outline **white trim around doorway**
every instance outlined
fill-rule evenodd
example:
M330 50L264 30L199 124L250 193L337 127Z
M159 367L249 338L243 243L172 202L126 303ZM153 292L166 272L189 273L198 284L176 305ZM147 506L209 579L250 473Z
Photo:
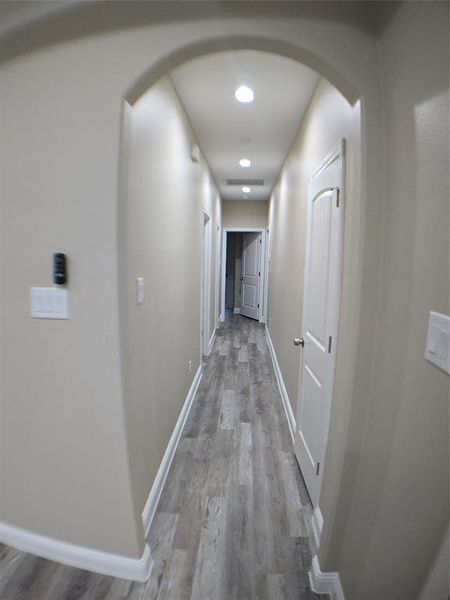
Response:
M266 276L265 278L267 260L266 251L266 228L242 228L224 227L222 230L223 239L222 237L222 286L220 319L223 320L225 317L225 299L226 277L227 236L228 233L261 233L261 266L260 270L262 275L260 279L260 296L259 321L261 323L266 323L266 304L267 300L266 287ZM234 309L235 314L240 314L240 309Z
M216 237L215 256L215 284L214 307L214 319L215 327L214 336L219 325L221 321L221 307L220 288L221 266L220 259L221 261L221 244L222 236L221 225L216 225L216 231L214 232Z

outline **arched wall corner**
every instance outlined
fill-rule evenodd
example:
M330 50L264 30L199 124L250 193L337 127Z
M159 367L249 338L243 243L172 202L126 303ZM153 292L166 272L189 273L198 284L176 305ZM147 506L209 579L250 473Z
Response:
M360 97L359 87L354 85L333 66L314 53L298 46L280 39L252 36L243 36L239 35L209 38L177 48L156 62L133 83L125 93L125 100L132 105L159 79L173 69L182 64L199 57L218 52L240 50L254 50L281 55L300 62L316 71L338 89L352 106Z
M348 472L353 472L355 459L358 455L362 444L361 430L356 428L364 419L368 397L374 348L374 337L378 298L370 293L370 281L379 277L383 207L381 189L381 133L379 125L381 114L378 75L374 57L367 57L367 69L361 69L361 65L345 64L346 59L336 54L326 59L312 48L308 49L292 42L292 36L269 36L264 32L260 35L217 34L170 48L128 86L122 99L125 106L133 106L146 91L162 77L181 64L205 55L223 51L254 50L276 54L298 61L315 70L333 85L359 114L360 138L359 154L355 164L358 193L353 196L352 235L346 241L349 260L345 262L343 275L348 303L341 308L341 333L345 326L346 340L338 352L337 364L341 372L336 376L334 398L338 408L333 411L327 455L325 476L332 474L323 484L320 505L325 519L319 556L325 570L336 571L336 563L328 558L341 536L341 528L332 524L338 521L346 522L349 511L348 499L352 497L353 481L349 481ZM366 38L358 38L362 46L371 42ZM343 480L348 488L343 496Z
M103 8L91 24L68 15L62 28L57 18L12 42L9 52L2 43L2 109L6 134L2 183L6 194L24 201L7 203L16 226L8 228L4 246L26 254L19 232L24 231L23 208L35 207L30 194L19 188L15 168L28 169L27 183L35 196L46 199L40 214L48 230L64 235L63 218L72 225L71 248L81 275L73 291L80 306L68 345L64 353L58 352L50 337L37 337L22 309L22 281L11 287L10 304L16 311L3 343L20 345L21 361L29 360L30 373L39 384L28 406L52 409L32 349L38 346L47 350L40 357L55 366L61 381L72 381L78 384L64 387L67 405L74 412L70 421L61 412L59 423L79 452L68 452L58 457L64 464L58 484L64 486L68 519L52 508L61 503L61 495L49 493L56 479L48 465L36 480L34 496L45 510L37 523L29 522L26 498L15 491L9 501L20 526L104 551L136 556L142 549L144 538L131 479L130 442L123 377L124 353L123 324L118 316L123 304L116 271L123 270L124 206L127 173L120 150L126 140L120 136L123 100L133 103L149 85L178 64L200 55L222 50L251 49L276 53L303 62L329 80L351 103L362 98L361 193L355 208L351 282L356 291L346 312L359 316L347 343L352 348L355 364L372 344L371 326L376 298L364 290L364 279L377 279L378 236L380 229L380 113L376 55L373 37L341 22L297 15L292 19L276 12L239 15L236 7L246 3L224 3L232 8L223 14L214 12L206 24L185 8L166 24L160 15L149 22L139 18L127 29L120 13L120 27L107 29ZM26 263L30 279L37 272L46 276L40 254L46 250L30 211L26 211L30 247L39 249ZM19 489L18 482L29 489L29 477L40 454L29 452L30 461L21 461L20 469L8 469L12 492ZM338 392L350 405L364 396L361 371L356 380L355 370L346 371L344 392ZM337 469L334 487L326 486L324 540L340 493L340 477ZM103 424L101 437L92 429L93 448L88 453L76 435L77 427L85 427L85 415L90 414L92 423ZM17 404L12 399L24 397L25 383L10 372L11 409ZM50 429L43 428L39 448L50 446L57 427L53 411ZM81 498L74 490L82 489L89 479L96 482L95 494ZM98 286L98 265L109 275L102 286ZM345 449L330 455L330 469L345 453ZM96 198L89 205L90 219L86 219L85 204L80 199ZM88 348L79 335L88 330L92 343ZM53 110L54 91L63 110ZM100 390L92 405L88 404L93 390ZM95 513L100 517L93 528L90 520ZM333 571L333 565L323 561L320 565ZM48 143L47 153L42 151L42 139ZM34 106L43 108L36 120ZM124 12L130 3L117 3ZM91 301L102 308L93 312ZM155 7L158 3L134 3L143 5ZM23 337L16 335L19 322ZM49 136L48 131L58 131L58 136ZM20 140L30 139L24 148ZM92 247L84 243L90 236ZM347 444L341 434L339 444ZM74 327L80 321L85 329ZM78 367L85 365L82 377ZM10 447L15 443L11 432ZM84 468L78 468L82 457Z

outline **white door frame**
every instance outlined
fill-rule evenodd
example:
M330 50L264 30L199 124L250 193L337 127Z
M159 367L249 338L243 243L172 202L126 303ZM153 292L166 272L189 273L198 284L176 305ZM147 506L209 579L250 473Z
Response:
M211 216L207 210L203 207L202 212L202 254L201 277L201 317L200 321L201 325L200 335L201 341L201 355L208 355L209 351L209 335L210 313L211 279L211 234L212 220Z
M225 319L225 297L226 275L227 236L228 233L261 233L261 261L260 270L261 274L260 279L259 299L260 306L259 308L258 319L260 323L265 323L266 319L266 285L264 273L266 272L266 228L239 228L228 227L223 228L222 247L222 273L221 308L221 320Z
M217 224L216 233L215 231L216 238L215 261L215 294L214 298L215 304L215 311L214 315L215 321L214 321L216 329L219 325L221 320L221 307L220 288L221 266L221 243L222 237L221 230L221 226Z
M332 339L332 346L330 354L330 384L327 391L329 402L329 413L325 416L326 440L323 454L320 458L320 475L318 475L318 487L317 498L319 498L323 479L326 453L328 443L329 429L333 399L334 385L340 314L343 260L345 205L345 138L341 143L338 148L327 156L314 171L310 178L310 182L328 167L332 163L340 157L340 162L338 188L338 195L340 206L338 228L338 269L336 283L336 296L334 300L334 310L332 316L332 321L329 332ZM304 299L306 291L305 286L308 278L309 241L311 222L311 210L312 196L308 189L308 199L306 245L302 321L302 332L304 331L305 325L306 308ZM299 364L299 375L296 414L296 429L295 442L297 445L297 437L300 424L298 420L299 409L302 398L303 353L301 353ZM320 512L318 499L311 498L315 510Z
M271 259L270 254L270 229L268 226L265 233L264 262L264 281L263 304L263 310L264 324L267 321L268 305L269 274L270 264Z

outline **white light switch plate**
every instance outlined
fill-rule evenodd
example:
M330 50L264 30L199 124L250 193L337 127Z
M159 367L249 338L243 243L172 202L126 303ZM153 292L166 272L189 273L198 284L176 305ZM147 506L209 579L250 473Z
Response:
M31 309L31 315L33 318L48 319L68 319L68 293L67 289L54 287L33 287L30 289Z
M139 276L136 280L136 299L137 305L142 305L144 302L144 278L140 277Z
M425 354L425 358L446 372L450 374L450 317L442 314L431 311L429 316L427 340Z

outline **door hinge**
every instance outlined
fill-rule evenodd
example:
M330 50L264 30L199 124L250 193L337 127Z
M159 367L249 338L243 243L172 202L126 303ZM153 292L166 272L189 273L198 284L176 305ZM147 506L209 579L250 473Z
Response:
M320 462L317 462L316 471L316 476L320 475L319 474L320 468Z
M259 243L262 244L262 238L260 237Z
M260 306L258 303L257 307L259 308Z
M336 207L339 207L340 205L340 188L337 187L336 190Z
M261 273L259 271L258 275L260 278Z
M330 336L329 335L328 351L328 353L331 353L332 343L332 337Z

